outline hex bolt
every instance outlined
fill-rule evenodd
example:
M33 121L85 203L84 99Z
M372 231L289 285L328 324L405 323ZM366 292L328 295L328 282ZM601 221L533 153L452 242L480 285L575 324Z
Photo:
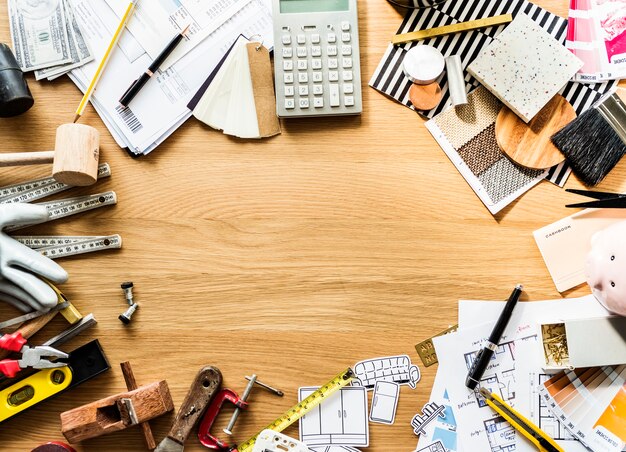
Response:
M131 282L125 282L121 284L121 287L124 291L125 297L127 302L129 306L133 306L134 302L133 297L133 290L134 284Z
M133 305L128 308L125 312L119 315L119 320L123 322L125 324L129 324L133 315L135 312L139 307L138 303L134 303Z

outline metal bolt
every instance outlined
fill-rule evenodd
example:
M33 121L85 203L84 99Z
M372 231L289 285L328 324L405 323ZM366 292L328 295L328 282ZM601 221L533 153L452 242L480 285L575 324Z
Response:
M119 315L119 320L123 322L125 324L129 324L131 320L132 316L139 307L140 306L136 303L135 303L129 307L125 312Z
M124 291L125 297L127 302L129 306L133 306L134 302L133 297L133 288L134 286L132 282L125 282L121 284L121 287Z
M254 374L250 377L245 377L249 382L245 389L243 394L241 400L245 402L249 396L255 384L257 384L262 387L269 390L277 395L282 397L285 394L281 391L263 383L257 380L257 375ZM241 412L241 408L236 407L234 412L227 427L223 430L227 435L232 435L232 430Z
M254 377L254 383L276 394L277 396L282 397L284 396L284 392L278 389L272 387L260 381L256 380L256 374L251 377L246 376L245 379L252 382Z

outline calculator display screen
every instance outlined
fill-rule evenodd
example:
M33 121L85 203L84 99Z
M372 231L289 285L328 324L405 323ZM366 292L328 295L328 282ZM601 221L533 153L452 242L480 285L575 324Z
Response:
M349 0L280 0L280 13L303 13L322 12L345 11L349 11Z

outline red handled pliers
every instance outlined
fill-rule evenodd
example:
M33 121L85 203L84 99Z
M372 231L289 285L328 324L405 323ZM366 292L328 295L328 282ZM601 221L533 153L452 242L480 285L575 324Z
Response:
M67 354L48 346L42 346L30 347L26 345L27 341L20 332L10 334L6 334L0 337L0 348L14 352L20 352L23 357L19 360L15 360L7 359L0 361L0 372L12 379L21 369L30 367L37 369L41 369L61 367L67 366L67 364L62 362L53 362L49 361L44 357L52 357L64 359L68 358Z

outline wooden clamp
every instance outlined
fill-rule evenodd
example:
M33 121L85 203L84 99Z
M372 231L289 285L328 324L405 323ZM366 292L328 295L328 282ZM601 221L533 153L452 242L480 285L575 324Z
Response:
M172 411L174 407L167 382L163 380L123 393L117 394L65 412L61 414L61 429L64 436L70 443L74 443L125 429L131 426L145 422Z

